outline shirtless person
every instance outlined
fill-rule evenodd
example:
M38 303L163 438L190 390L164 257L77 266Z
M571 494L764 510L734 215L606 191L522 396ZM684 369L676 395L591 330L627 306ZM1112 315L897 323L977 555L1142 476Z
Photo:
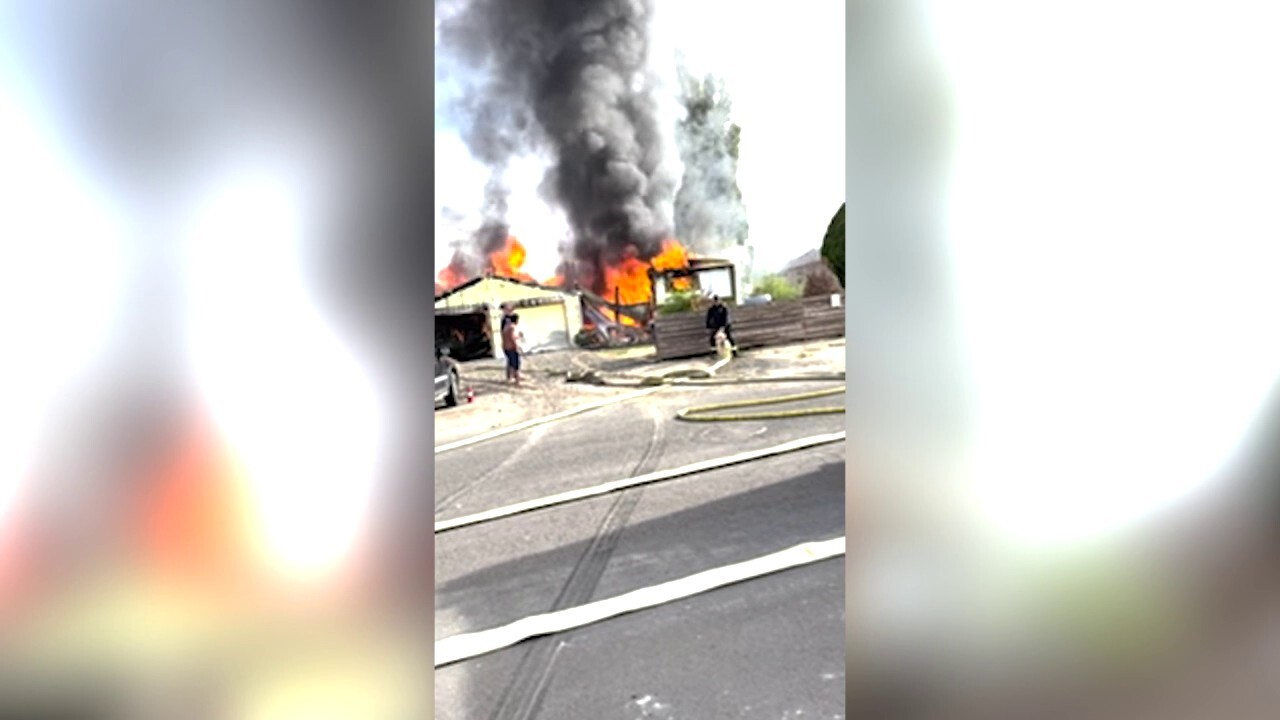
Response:
M507 381L519 387L520 383L520 361L521 351L520 346L523 336L518 327L519 318L517 313L512 313L505 318L502 330L502 338L503 350L507 360L506 369Z

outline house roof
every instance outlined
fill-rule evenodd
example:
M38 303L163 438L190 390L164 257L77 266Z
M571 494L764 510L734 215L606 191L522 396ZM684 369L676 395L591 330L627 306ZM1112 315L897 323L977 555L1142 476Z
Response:
M705 267L712 268L716 268L734 265L734 262L728 259L707 257L695 257L689 259L689 269L697 269Z
M654 271L659 275L673 275L677 276L695 274L700 271L721 269L737 266L732 261L718 258L696 257L697 258L690 258L688 267Z
M819 249L813 249L794 259L784 266L783 271L793 270L817 263L822 261L821 253Z
M542 285L537 283L527 282L504 276L486 274L471 279L449 290L435 296L436 301L444 299L454 294L471 287L485 280L491 280L504 282L510 284L569 295L574 294L573 291L562 288Z

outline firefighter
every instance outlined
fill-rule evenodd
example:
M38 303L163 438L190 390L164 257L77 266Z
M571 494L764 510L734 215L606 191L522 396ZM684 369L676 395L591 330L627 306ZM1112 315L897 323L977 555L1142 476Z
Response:
M712 348L716 348L716 333L723 331L726 340L736 355L736 347L731 332L731 325L728 307L724 305L718 295L712 295L712 304L706 314L706 327L709 332L709 342Z

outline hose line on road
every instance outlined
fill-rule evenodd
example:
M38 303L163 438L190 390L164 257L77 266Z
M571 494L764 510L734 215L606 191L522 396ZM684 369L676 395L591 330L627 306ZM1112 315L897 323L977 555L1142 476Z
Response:
M756 399L720 403L688 407L677 412L676 419L691 422L722 422L778 419L830 414L841 414L845 412L845 406L833 406L764 412L729 414L707 414L722 410L796 402L821 397L843 394L846 390L846 385L833 389Z
M816 382L845 381L845 373L805 374L736 378L716 378L715 372L728 364L728 359L723 359L705 368L692 368L674 371L658 377L643 377L635 380L619 381L606 378L594 371L568 375L565 381L616 387L636 387L637 391L507 426L434 447L434 453L438 454L493 439L616 403L644 396L668 386L721 386L783 382ZM701 422L776 419L843 413L844 407L830 407L732 415L698 416L707 411L759 405L775 404L843 393L846 387L842 385L839 389L755 400L687 408L678 412L676 419Z
M718 378L704 369L685 369L658 376L618 376L614 378L607 378L594 371L572 374L566 377L566 382L589 384L607 387L623 387L686 386L719 386L753 384L768 384L786 382L844 382L847 375L843 372L776 375L751 377Z
M690 368L667 373L661 376L651 376L621 380L605 377L594 371L568 376L567 381L617 387L722 386L787 382L845 382L845 373L800 374L796 373L778 376L722 378L715 377L715 371L729 363L727 357L708 368ZM721 410L779 404L841 394L847 390L843 384L838 388L827 390L748 400L689 407L677 412L676 419L691 422L725 422L781 419L845 413L844 406L834 406L775 411L731 414L707 414Z
M633 387L642 388L637 391L605 399L582 406L500 428L435 447L435 454L475 444L576 415L616 403L644 396L656 392L666 385L677 384L687 378L705 378L700 384L731 384L713 380L715 372L728 363L727 359L723 359L705 368L694 368L669 373L660 378L644 378L642 382L621 383L606 381L593 370L580 375L571 373L566 377L566 382L583 382L602 386Z
M728 565L722 566L601 600L552 612L525 617L499 627L450 636L434 642L434 667L438 668L507 648L530 638L549 635L576 629L635 612L658 607L697 596L724 587L777 574L782 572L844 555L846 551L846 538L842 536L826 540L809 542L766 555Z

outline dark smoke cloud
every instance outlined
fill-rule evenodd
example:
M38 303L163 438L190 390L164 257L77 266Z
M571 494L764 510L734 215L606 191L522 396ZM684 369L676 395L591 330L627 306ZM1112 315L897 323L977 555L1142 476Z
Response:
M509 234L509 226L506 221L509 203L508 199L510 191L504 180L500 171L494 171L485 187L485 201L482 210L485 221L473 237L473 245L483 255L498 251L503 245Z
M499 249L507 237L510 188L504 178L510 159L521 154L530 146L528 117L511 104L496 101L499 97L514 92L514 86L505 78L497 77L491 89L492 96L473 94L464 95L456 104L455 110L467 120L459 125L461 136L474 156L490 168L490 177L485 186L482 210L484 222L472 237L472 246L464 249L478 262L484 256Z
M591 262L616 259L628 244L635 244L646 257L659 251L662 238L670 232L670 208L675 182L662 168L662 131L653 91L655 80L646 69L649 49L648 26L652 9L650 0L476 0L459 6L440 23L437 52L464 67L482 73L482 79L467 83L462 99L451 107L472 154L499 176L510 159L533 150L549 151L553 161L542 190L546 198L564 210L573 232L572 256ZM486 192L486 225L505 227L505 193Z

